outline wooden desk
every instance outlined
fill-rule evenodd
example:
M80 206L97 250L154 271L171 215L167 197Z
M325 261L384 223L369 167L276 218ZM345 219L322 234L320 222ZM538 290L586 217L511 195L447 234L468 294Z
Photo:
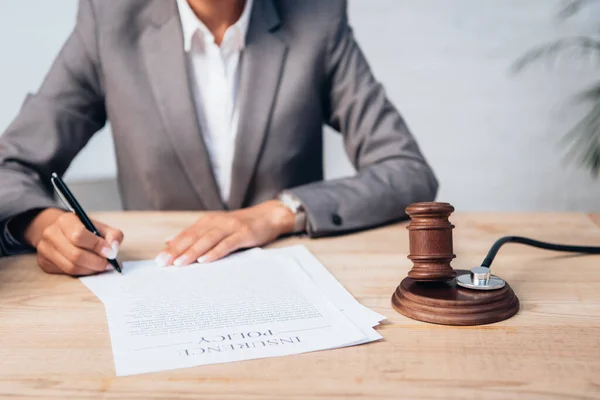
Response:
M275 246L304 243L332 272L360 302L389 318L389 322L379 328L386 340L362 346L283 357L201 367L120 378L115 378L109 337L103 306L77 279L46 275L37 268L33 255L0 260L0 398L120 399L283 399L353 398L370 399L430 398L443 399L483 398L488 399L583 399L600 398L600 257L564 255L511 244L502 249L494 264L494 272L508 280L521 300L521 311L513 318L498 324L476 327L451 327L431 325L410 320L394 312L390 305L390 295L410 268L405 223L349 236L317 240L291 239L278 242ZM544 240L577 244L600 245L600 215L565 214L453 214L456 259L453 263L454 268L468 268L480 263L494 240L505 234L521 234ZM124 230L126 237L121 259L146 259L154 257L164 239L196 219L194 213L116 213L95 216Z

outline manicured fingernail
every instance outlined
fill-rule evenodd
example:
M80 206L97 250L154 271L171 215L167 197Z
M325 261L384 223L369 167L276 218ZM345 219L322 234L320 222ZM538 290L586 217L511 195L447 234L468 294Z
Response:
M174 266L181 267L179 266L184 266L188 265L190 260L189 259L188 257L184 255L178 258L174 261Z
M207 256L203 256L199 258L198 257L197 262L203 264L201 263L206 263L208 261L208 257Z
M111 244L112 249L114 253L113 254L113 258L114 260L117 256L120 249L120 243L117 241L113 241Z
M167 237L165 240L165 242L169 242L175 238L175 236L169 236L171 237Z
M102 256L108 259L114 259L114 252L112 248L108 247L104 247L101 251Z
M170 258L171 257L169 253L163 252L162 252L155 258L155 262L158 266L162 267L166 267L168 262Z

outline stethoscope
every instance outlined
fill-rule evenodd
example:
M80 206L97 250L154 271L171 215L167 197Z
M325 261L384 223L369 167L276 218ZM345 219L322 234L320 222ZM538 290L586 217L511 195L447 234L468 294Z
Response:
M517 236L507 236L501 238L494 243L481 265L471 269L470 273L461 275L456 278L456 284L465 288L485 291L501 289L506 285L505 281L497 276L491 274L491 265L501 246L507 243L517 243L544 249L557 251L578 253L583 254L600 254L600 247L590 246L575 246L549 243Z

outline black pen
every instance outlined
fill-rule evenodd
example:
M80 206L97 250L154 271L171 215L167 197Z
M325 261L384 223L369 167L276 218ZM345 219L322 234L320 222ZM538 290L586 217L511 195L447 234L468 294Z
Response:
M56 173L52 173L51 182L55 190L67 208L77 216L85 227L88 230L98 237L102 237L79 203L61 178ZM121 267L116 259L106 259L119 273L123 273Z

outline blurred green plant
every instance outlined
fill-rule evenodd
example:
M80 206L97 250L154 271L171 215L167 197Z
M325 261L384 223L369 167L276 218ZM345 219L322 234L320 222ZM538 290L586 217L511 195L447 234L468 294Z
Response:
M567 148L567 158L588 170L594 178L598 178L600 174L600 82L596 82L594 86L575 97L578 102L584 102L591 105L589 112L564 136L563 140ZM581 57L600 60L600 38L599 34L569 37L539 46L529 51L519 58L513 66L513 70L518 73L533 63L544 59L548 61L556 61L560 55L573 54ZM588 6L600 4L600 0L571 0L566 2L564 6L559 13L559 18L564 19L572 17Z

